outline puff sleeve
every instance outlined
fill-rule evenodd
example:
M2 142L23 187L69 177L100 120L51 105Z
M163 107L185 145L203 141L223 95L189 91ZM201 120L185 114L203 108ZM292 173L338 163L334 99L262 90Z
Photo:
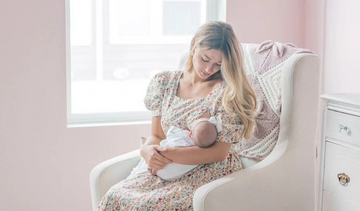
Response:
M216 141L230 143L237 143L239 142L241 138L241 134L243 130L243 125L241 124L241 120L239 116L237 115L229 115L225 110L223 104L222 106L222 102L218 102L218 107L215 112L215 118L216 116L218 122L222 125L222 131L218 133L218 135Z
M151 80L149 85L148 86L145 98L144 97L144 102L145 106L148 110L152 111L152 116L161 116L162 105L166 88L168 84L168 77L169 73L167 72L162 72L157 74L151 79Z

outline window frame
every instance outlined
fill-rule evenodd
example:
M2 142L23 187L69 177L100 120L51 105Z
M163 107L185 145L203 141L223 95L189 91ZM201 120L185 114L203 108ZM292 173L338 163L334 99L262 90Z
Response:
M92 113L72 114L71 111L71 57L70 32L70 0L65 0L65 13L66 18L65 22L66 38L66 94L67 127L76 127L97 126L118 125L141 124L147 124L151 122L151 112L147 111L125 112ZM217 20L226 21L226 0L206 0L206 21L210 21Z

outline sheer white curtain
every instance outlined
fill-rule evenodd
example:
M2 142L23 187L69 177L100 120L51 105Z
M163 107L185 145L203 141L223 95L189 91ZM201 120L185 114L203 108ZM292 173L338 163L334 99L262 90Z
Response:
M68 67L68 123L88 123L134 121L150 120L150 114L143 105L143 99L151 77L156 73L166 70L174 71L178 69L178 64L180 56L183 52L189 49L191 38L200 25L211 19L216 20L217 5L223 0L116 0L68 0L67 9L68 49L67 53Z

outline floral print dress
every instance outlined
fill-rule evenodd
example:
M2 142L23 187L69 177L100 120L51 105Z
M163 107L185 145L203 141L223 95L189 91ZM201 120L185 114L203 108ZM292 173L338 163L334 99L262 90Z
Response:
M241 161L235 149L235 145L239 140L243 128L239 116L231 116L226 113L222 104L222 98L226 85L224 81L215 87L206 97L198 99L186 99L176 96L178 86L183 71L169 72L161 72L153 77L148 88L144 102L146 107L151 110L153 116L161 116L161 124L165 135L172 124L183 129L188 129L188 126L206 112L209 112L211 116L215 116L222 125L223 129L218 135L216 141L233 143L226 160L210 164L199 165L195 168L180 178L170 181L166 181L148 172L144 172L122 181L112 187L105 195L102 199L97 210L103 211L138 210L144 211L163 210L193 210L192 202L194 193L198 187L239 170L242 169Z

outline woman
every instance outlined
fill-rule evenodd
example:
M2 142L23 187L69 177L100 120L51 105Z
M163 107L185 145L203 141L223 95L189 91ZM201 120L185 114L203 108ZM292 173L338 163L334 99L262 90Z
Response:
M149 172L140 173L113 186L103 198L99 206L99 210L192 210L192 198L197 188L214 180L242 169L242 165L238 155L235 150L235 145L243 135L246 139L251 135L255 120L256 97L248 82L242 66L242 57L239 43L231 26L223 22L209 22L200 27L192 40L190 51L184 71L164 72L157 74L151 81L144 101L146 106L153 113L151 135L141 149L141 155L149 167ZM181 148L162 148L158 146L161 140L166 139L165 135L170 126L174 125L186 130L192 122L206 114L213 116L221 122L223 130L219 133L215 143L210 148L201 148L196 146ZM198 166L177 180L165 181L156 176L156 172L171 162Z

